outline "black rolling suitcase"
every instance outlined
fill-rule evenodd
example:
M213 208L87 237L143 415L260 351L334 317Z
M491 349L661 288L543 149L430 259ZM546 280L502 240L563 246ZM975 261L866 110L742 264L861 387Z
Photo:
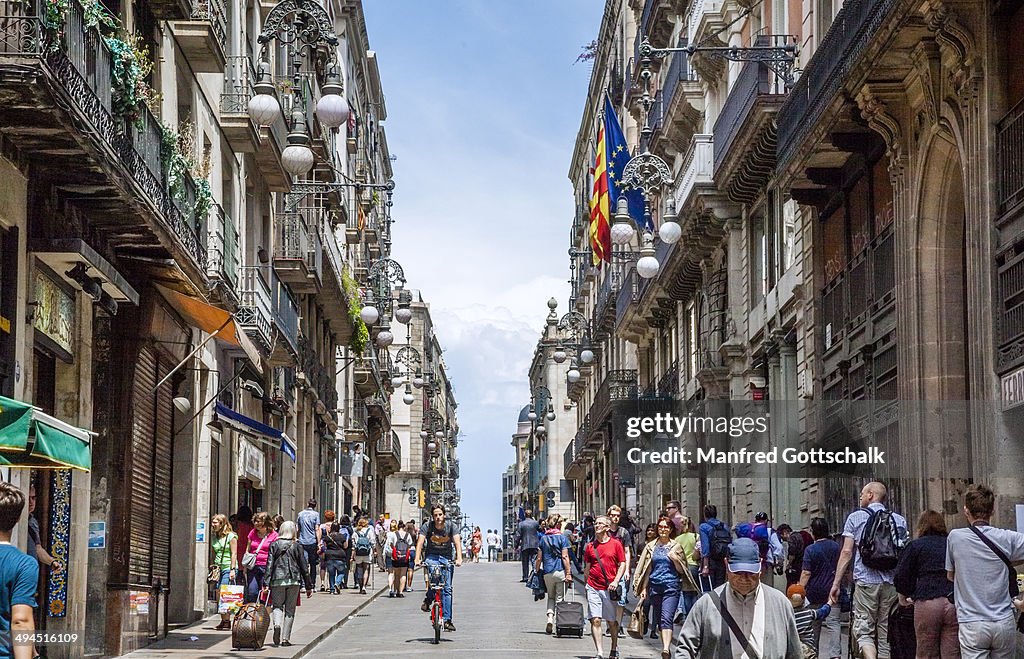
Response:
M563 601L555 604L555 633L556 637L567 636L576 636L582 638L584 634L584 604L575 600L575 591L571 584L566 584ZM572 593L572 599L566 599L568 593Z

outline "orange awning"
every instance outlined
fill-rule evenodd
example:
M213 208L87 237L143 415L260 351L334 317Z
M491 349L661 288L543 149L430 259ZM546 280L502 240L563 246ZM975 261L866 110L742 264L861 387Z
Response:
M157 290L188 324L209 334L216 334L215 339L221 343L241 349L246 355L254 367L262 373L259 353L254 344L239 326L231 313L200 300L154 283Z

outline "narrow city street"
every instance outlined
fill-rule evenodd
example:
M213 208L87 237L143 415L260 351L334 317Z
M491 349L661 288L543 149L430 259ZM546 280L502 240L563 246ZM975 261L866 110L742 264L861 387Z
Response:
M413 588L417 589L402 599L378 598L312 650L316 656L340 659L354 656L404 657L408 656L443 657L462 654L487 655L498 657L519 656L544 657L594 657L594 647L588 632L582 639L550 636L544 632L544 602L534 602L531 595L519 581L520 568L518 563L466 564L457 569L454 584L454 621L459 631L443 634L440 646L432 645L432 631L428 616L419 610L423 595L421 574ZM642 659L659 656L652 646L642 641L627 638L619 640L622 659ZM577 599L585 598L582 586L576 583ZM605 639L605 653L607 657L610 639Z

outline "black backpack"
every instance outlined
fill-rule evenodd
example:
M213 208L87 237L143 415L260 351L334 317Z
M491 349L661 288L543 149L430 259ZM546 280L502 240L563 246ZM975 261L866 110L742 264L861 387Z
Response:
M864 508L870 514L862 533L858 548L863 564L869 568L885 571L895 569L899 561L900 554L905 545L905 538L902 538L891 511L885 509L874 511Z
M710 534L710 543L709 554L710 558L719 561L728 557L729 547L732 541L732 536L730 530L720 521L715 527L714 525Z

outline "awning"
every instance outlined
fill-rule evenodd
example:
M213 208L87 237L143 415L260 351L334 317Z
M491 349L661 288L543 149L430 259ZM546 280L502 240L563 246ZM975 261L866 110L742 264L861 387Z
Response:
M77 469L88 472L91 468L91 438L95 433L75 427L44 413L39 409L23 402L0 396L0 466L34 468Z
M238 324L231 313L200 300L154 283L155 288L184 319L190 325L212 335L222 343L239 348L244 352L254 367L261 372L259 351Z
M295 462L296 458L296 449L291 439L283 432L237 412L217 401L215 405L215 412L218 419L223 423L246 435L259 439L269 440L275 448L279 448Z

